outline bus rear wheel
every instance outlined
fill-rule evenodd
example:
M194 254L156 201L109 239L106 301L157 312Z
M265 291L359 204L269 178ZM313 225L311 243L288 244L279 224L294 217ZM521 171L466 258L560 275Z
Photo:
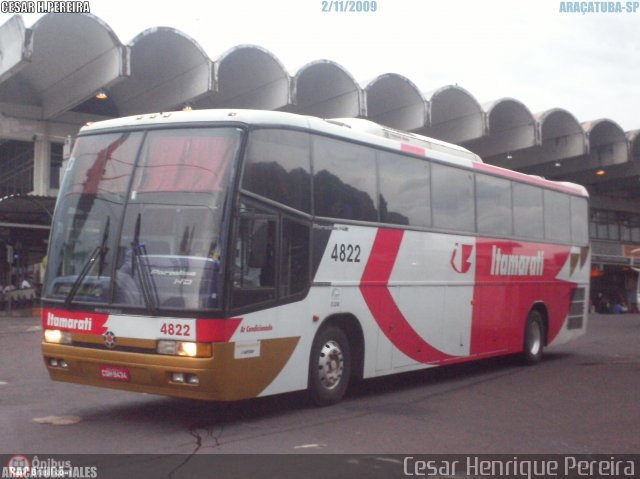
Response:
M339 402L345 394L349 384L351 373L351 353L348 340L345 334L340 328L330 326L321 330L315 337L311 351L309 373L309 392L312 402L318 406L325 406Z
M540 312L533 310L528 314L525 330L524 339L523 360L525 364L532 365L538 363L542 359L544 347L544 342L545 332L543 320Z

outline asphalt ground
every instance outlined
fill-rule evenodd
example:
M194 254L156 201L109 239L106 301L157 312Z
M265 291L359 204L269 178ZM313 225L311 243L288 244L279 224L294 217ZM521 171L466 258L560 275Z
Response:
M240 454L263 459L231 464L235 471L295 464L300 460L319 474L324 468L307 463L312 459L265 459L267 454L282 458L294 455L322 455L327 468L337 461L370 477L388 468L406 478L403 462L410 455L456 454L553 455L636 454L640 452L640 314L591 315L587 335L571 343L547 350L543 362L533 367L522 366L513 358L501 358L364 381L355 385L341 404L321 409L310 407L303 392L228 404L185 400L50 382L40 354L41 331L38 317L0 317L0 454L68 454L134 454L142 468L152 458L162 457L167 470L184 470L185 464L197 464L191 458L207 455ZM366 477L355 473L347 477Z

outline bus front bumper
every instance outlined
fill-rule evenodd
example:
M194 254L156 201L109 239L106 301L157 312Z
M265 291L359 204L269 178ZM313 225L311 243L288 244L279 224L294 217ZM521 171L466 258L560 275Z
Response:
M57 381L160 395L218 401L230 401L257 397L269 385L282 369L293 352L300 338L279 338L260 342L259 355L252 357L238 357L236 343L213 343L213 357L207 358L194 358L87 348L42 342L43 358L51 379Z

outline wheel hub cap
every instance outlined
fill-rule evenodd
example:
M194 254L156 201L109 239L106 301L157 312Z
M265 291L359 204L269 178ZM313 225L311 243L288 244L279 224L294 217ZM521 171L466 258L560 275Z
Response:
M319 375L320 381L325 388L330 389L337 387L342 377L344 369L344 364L343 355L338 343L334 341L328 341L322 348L318 364L319 368Z

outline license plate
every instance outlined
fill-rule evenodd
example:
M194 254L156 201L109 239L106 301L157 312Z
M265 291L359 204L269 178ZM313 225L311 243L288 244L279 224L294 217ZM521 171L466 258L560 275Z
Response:
M116 381L120 381L129 382L131 378L129 370L127 368L114 366L100 366L100 377L104 379Z

